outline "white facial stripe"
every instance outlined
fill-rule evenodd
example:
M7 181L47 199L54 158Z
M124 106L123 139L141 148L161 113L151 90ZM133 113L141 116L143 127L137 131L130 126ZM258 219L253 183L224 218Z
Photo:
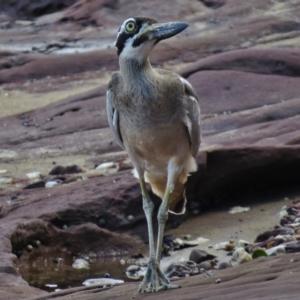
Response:
M116 40L114 44L115 47L116 45L116 41L117 41L120 34L125 31L125 27L128 21L132 21L135 22L135 19L134 18L130 18L126 20L125 20L121 26L116 38Z

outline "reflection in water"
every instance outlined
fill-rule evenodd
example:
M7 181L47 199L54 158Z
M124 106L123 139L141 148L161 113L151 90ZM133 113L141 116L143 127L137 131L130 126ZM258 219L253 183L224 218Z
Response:
M19 271L24 279L31 285L47 291L52 291L56 289L62 289L79 286L87 279L109 277L116 279L122 279L125 281L135 281L128 278L125 273L127 267L135 262L135 260L127 257L113 257L97 259L95 258L83 257L89 261L89 269L76 269L72 267L74 261L71 256L52 257L50 256L41 256L28 260L24 258L19 259L18 263Z

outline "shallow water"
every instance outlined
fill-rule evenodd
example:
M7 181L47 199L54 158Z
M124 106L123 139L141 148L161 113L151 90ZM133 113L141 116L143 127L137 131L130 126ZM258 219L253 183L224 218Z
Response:
M72 267L73 259L71 258L64 258L59 265L56 261L56 257L41 257L33 261L21 263L19 265L19 271L24 279L32 286L48 291L53 291L56 289L64 289L72 287L81 286L86 279L95 278L103 278L108 273L112 279L121 279L125 281L134 281L126 276L125 271L128 266L134 262L134 260L127 257L102 258L96 260L90 259L89 269L76 269ZM51 287L47 287L48 284L58 285Z

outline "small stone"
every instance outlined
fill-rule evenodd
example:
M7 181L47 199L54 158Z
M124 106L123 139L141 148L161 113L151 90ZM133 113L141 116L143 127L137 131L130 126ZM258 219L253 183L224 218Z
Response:
M187 234L183 236L184 241L185 240L189 240L192 236L191 234Z
M104 218L100 218L98 221L98 226L101 227L105 227L106 223L105 219Z
M293 259L292 257L290 260L290 263L294 263L295 261L294 257Z
M120 264L125 265L125 263L126 263L124 259L120 259Z
M59 184L58 183L57 181L48 181L47 183L46 181L45 187L47 188L51 188Z
M2 183L13 184L14 183L14 179L9 177L1 177L0 180L0 185Z
M41 174L40 172L29 172L31 173L27 173L26 175L28 179L35 179L40 178Z
M227 262L223 262L219 264L221 265L218 266L219 271L220 270L232 267L232 265Z
M63 228L65 231L68 227L65 223L62 228Z
M57 284L45 284L46 287L52 288L56 288L57 286Z
M89 264L86 260L79 258L80 259L76 259L72 265L73 268L78 269L89 269Z
M135 219L134 218L132 215L128 215L130 216L127 216L127 220L130 222L131 222Z
M17 195L13 195L11 198L11 200L15 200L19 197Z
M31 244L35 247L38 248L41 244L42 243L38 240L33 240Z
M59 257L57 258L56 258L52 261L58 265L60 265L63 261L65 259L63 259Z
M216 279L215 282L217 284L221 283L221 279Z
M251 261L252 260L252 256L247 252L246 251L244 248L240 247L238 248L237 248L233 254L231 259L230 260L231 264L234 266Z
M193 215L195 216L199 215L200 211L198 209L194 209L192 212Z
M0 174L8 173L7 172L7 170L3 169L4 170L0 170Z
M111 275L109 273L105 273L104 276L104 278L111 278Z
M210 261L203 261L205 262L201 262L198 266L198 267L201 273L201 269L210 270L214 267L213 266Z
M26 246L26 250L29 252L31 252L33 250L33 246L29 244Z
M204 261L210 260L215 258L215 256L210 254L203 250L197 249L193 249L190 254L189 256L189 260L193 261L198 264Z

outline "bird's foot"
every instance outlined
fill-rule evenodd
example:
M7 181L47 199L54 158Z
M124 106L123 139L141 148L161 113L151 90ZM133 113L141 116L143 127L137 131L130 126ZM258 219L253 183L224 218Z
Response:
M166 276L161 270L159 264L156 259L150 259L148 263L148 266L143 280L138 290L139 293L150 292L156 292L162 290L181 288L179 285L172 285L169 280Z

